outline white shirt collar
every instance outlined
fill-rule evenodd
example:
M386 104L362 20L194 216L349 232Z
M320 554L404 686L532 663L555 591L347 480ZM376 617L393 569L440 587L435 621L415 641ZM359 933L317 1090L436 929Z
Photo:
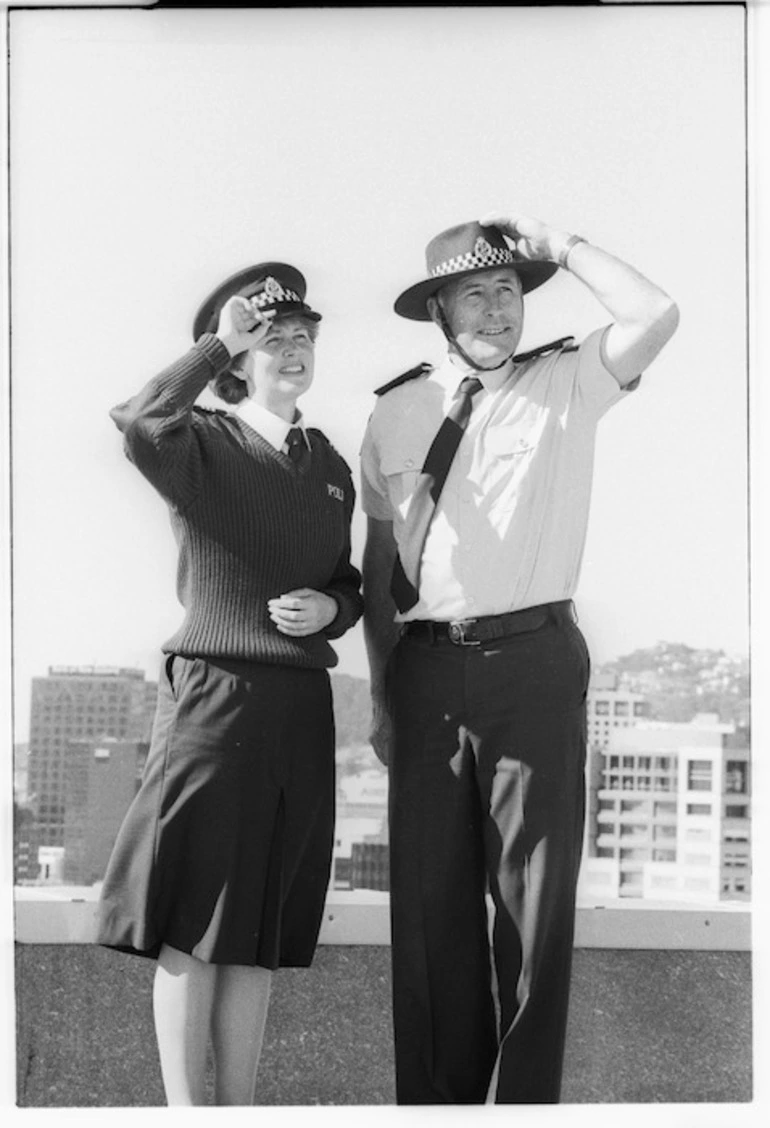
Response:
M463 378L471 374L479 378L485 390L490 393L496 393L509 378L510 373L505 367L494 371L484 372L472 368L457 355L449 352L433 374L445 389L455 392Z
M277 450L284 449L289 430L298 426L302 431L306 444L310 447L303 416L300 412L292 424L251 399L247 398L243 400L236 406L235 411L247 424Z

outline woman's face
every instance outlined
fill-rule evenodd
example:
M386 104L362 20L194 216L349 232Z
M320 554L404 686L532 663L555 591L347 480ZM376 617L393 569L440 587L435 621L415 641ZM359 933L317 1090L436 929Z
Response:
M249 389L249 394L256 402L273 411L282 406L291 405L311 386L314 373L314 355L315 345L309 326L301 317L286 316L273 320L265 337L247 354L243 367Z

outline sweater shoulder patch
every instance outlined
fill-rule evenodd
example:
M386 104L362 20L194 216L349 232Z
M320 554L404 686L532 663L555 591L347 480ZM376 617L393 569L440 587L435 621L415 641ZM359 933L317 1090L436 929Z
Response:
M194 405L192 409L193 414L203 417L210 417L214 416L223 417L230 417L230 413L222 409L205 407L198 405Z
M374 390L374 395L381 396L401 385L410 381L426 375L433 371L433 365L423 361L422 363L394 378L385 384Z
M346 476L350 478L350 469L345 459L334 446L324 432L320 429L316 427L307 427L306 430L309 435L321 440L321 441L331 454L334 459L338 461Z

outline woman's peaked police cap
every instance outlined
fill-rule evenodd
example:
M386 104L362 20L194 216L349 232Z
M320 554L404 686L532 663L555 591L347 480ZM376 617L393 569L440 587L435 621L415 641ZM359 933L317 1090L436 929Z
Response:
M545 283L559 269L556 263L524 260L509 246L501 230L493 226L482 226L476 220L447 229L431 240L426 249L426 264L428 277L405 290L396 301L394 307L396 313L406 318L424 321L430 320L426 299L438 292L447 282L459 279L475 272L504 267L514 268L520 279L524 294Z
M321 315L313 310L305 301L306 281L301 272L289 264L278 262L264 262L246 268L231 276L217 287L203 302L196 313L193 324L193 339L197 340L205 332L215 332L222 307L233 296L239 293L256 300L258 308L265 311L274 310L278 316L295 314L316 322L321 321Z

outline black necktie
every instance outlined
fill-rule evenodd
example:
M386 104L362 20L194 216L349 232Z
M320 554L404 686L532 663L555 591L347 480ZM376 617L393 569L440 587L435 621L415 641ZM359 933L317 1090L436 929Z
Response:
M404 546L397 555L394 564L390 588L398 610L405 613L419 601L419 578L422 553L430 524L448 473L471 413L473 396L484 386L478 378L468 376L461 381L456 399L435 436L427 455L408 510L404 531Z
M302 430L298 427L292 427L289 431L286 438L286 444L288 448L288 456L299 470L305 470L309 464L310 454L308 450Z

